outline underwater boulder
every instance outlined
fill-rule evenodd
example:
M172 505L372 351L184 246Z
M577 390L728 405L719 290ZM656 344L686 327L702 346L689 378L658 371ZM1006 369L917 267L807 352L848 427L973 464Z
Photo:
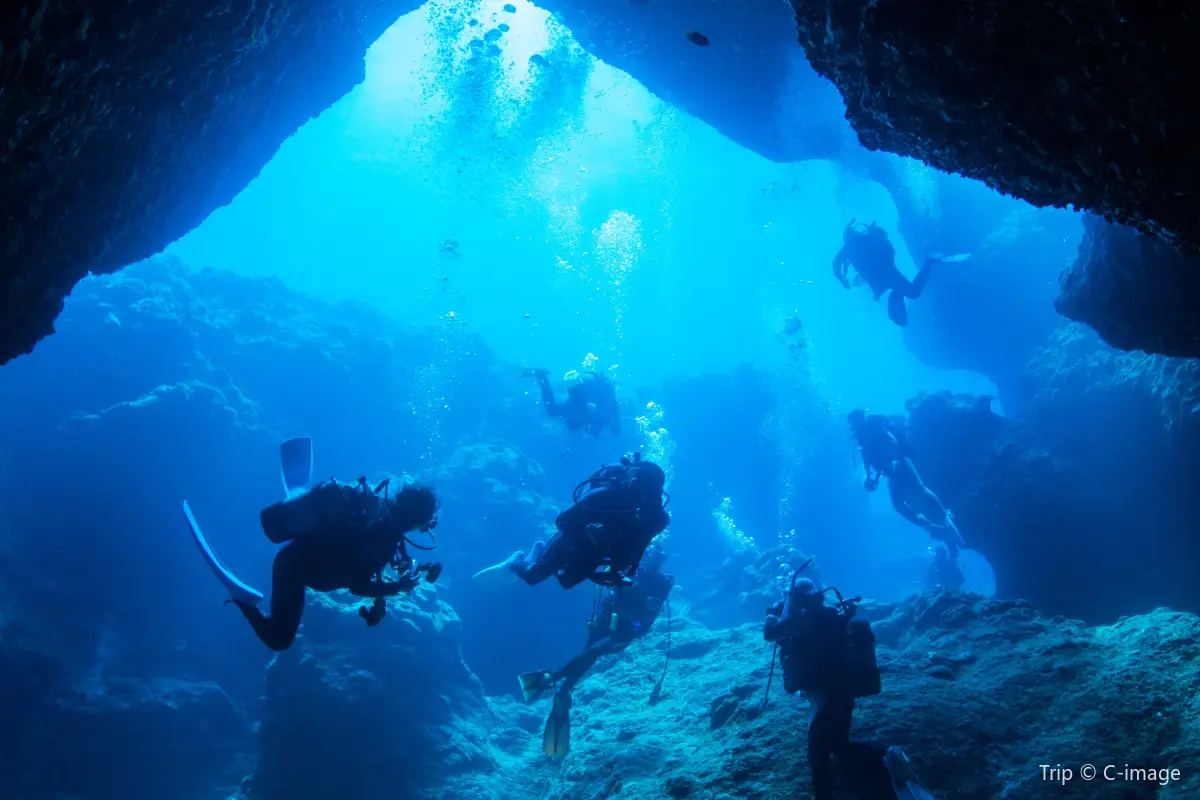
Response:
M280 800L302 796L357 797L386 796L416 797L436 782L455 779L460 774L493 769L496 764L487 745L490 720L481 685L461 659L461 625L452 608L439 600L434 587L423 587L412 595L389 600L387 618L369 630L356 613L361 602L345 594L310 596L300 635L291 648L277 655L267 670L258 768L244 791L251 800Z
M1026 599L1043 611L1100 623L1163 605L1200 611L1200 596L1190 567L1200 559L1200 543L1192 533L1200 504L1184 486L1200 477L1200 429L1195 424L1197 384L1191 362L1120 353L1101 347L1095 335L1074 324L1060 329L1030 363L1030 407L1014 422L992 413L985 398L943 393L921 395L908 403L908 436L921 477L953 513L968 546L984 555L995 570L998 597Z

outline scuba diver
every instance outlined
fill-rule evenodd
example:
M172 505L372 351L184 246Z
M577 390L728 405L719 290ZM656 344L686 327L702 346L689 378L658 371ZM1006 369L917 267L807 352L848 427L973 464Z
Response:
M533 703L549 688L558 685L544 730L543 748L546 755L561 757L568 754L570 743L570 711L572 703L571 692L600 658L621 653L631 644L649 632L666 604L674 582L673 577L661 571L667 555L662 546L652 546L646 550L641 567L628 586L602 589L587 626L587 641L584 651L556 672L542 671L522 674L518 677L525 702ZM666 666L652 697L652 703L657 700ZM668 628L668 659L670 652L670 632Z
M237 606L261 641L275 652L285 650L292 644L300 626L307 588L321 593L342 590L374 601L371 607L360 606L359 613L371 628L387 614L384 598L414 589L423 579L433 584L441 573L441 563L415 563L407 553L406 544L425 551L434 548L413 543L407 535L414 530L431 535L437 523L438 502L432 488L406 483L397 494L390 493L390 477L372 487L361 476L354 486L331 480L313 485L312 439L298 436L280 445L280 468L286 498L260 511L261 528L271 542L283 545L274 558L269 616L257 608L264 595L238 579L212 550L186 500L182 510L191 535L207 565L229 593L228 602ZM383 572L390 568L398 574L395 580L386 579Z
M965 575L957 563L952 558L948 548L934 547L934 557L929 569L927 580L929 587L935 588L961 589L965 581Z
M669 499L664 490L666 477L662 468L635 453L622 457L618 465L603 467L576 487L573 494L573 504L558 515L555 522L557 530L548 542L536 541L528 554L518 550L503 562L477 573L476 577L507 570L532 587L554 575L564 589L570 589L587 579L603 586L628 585L651 540L664 531L671 521L665 507Z
M257 607L263 595L238 580L214 554L185 501L183 510L192 535L209 565L230 593L229 601L237 606L261 641L274 651L283 651L293 643L301 622L307 588L321 593L342 590L374 602L370 608L361 605L359 613L371 628L386 616L385 598L413 590L422 580L435 583L442 570L441 563L415 563L408 553L406 544L425 551L433 548L413 543L407 535L415 531L431 535L437 524L438 501L431 487L407 483L395 495L390 492L390 478L370 487L365 477L350 485L331 480L312 485L312 441L305 436L282 443L279 456L286 498L261 510L260 525L270 542L283 545L274 556L269 616ZM383 572L390 568L398 574L395 580L386 579Z
M945 546L951 561L956 561L959 552L965 543L951 516L938 497L922 481L911 458L913 452L907 441L902 424L880 414L867 414L864 409L855 409L848 413L847 421L858 444L865 473L864 488L868 491L876 491L881 477L887 477L890 497L893 507L903 518L927 531L931 537Z
M918 299L927 285L932 269L936 264L966 261L970 254L947 257L935 253L928 257L911 282L895 265L895 252L886 232L874 222L867 226L852 219L843 232L843 246L833 260L834 277L848 290L866 281L877 301L888 292L888 316L897 325L903 327L909 323L905 299ZM852 265L857 273L853 283L848 279L847 272Z
M795 574L786 598L768 611L764 627L764 639L776 644L786 693L804 692L810 703L808 753L815 800L830 800L833 796L833 755L846 769L859 796L867 800L932 800L932 796L914 777L900 748L887 748L850 738L855 699L876 695L882 690L880 671L876 659L875 638L868 622L854 618L861 598L844 598L834 587L819 591L810 579L796 580ZM833 591L839 600L832 606L825 604L825 593Z
M409 532L431 533L437 524L438 501L431 487L407 483L395 494L388 493L388 480L370 488L362 477L356 487L331 480L315 485L304 493L270 505L259 514L262 527L270 541L284 545L274 557L269 617L253 604L233 601L248 621L258 638L274 652L290 647L300 627L306 591L329 592L344 589L354 596L373 600L371 607L361 606L359 612L370 628L382 620L386 612L385 598L413 590L423 579L432 584L442 572L440 563L414 563L406 548ZM390 567L399 574L395 580L384 579L383 571Z
M548 415L562 420L571 433L583 432L598 438L606 430L619 437L621 429L620 408L613 382L599 372L571 370L564 375L564 381L567 385L567 398L560 402L556 397L549 378L549 371L542 369L530 369L525 371L524 376L538 379L543 406Z

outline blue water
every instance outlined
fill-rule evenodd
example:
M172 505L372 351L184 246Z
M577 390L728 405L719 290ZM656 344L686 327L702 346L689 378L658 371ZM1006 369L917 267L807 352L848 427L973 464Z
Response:
M783 543L819 558L823 578L879 600L895 600L923 587L931 550L928 536L896 516L884 492L866 494L843 419L852 407L897 414L919 392L1000 393L983 374L925 366L866 291L845 292L829 267L848 220L875 221L889 233L906 276L927 253L908 250L892 194L854 168L827 161L773 164L650 95L636 80L587 55L547 13L519 0L514 14L489 1L473 12L477 27L433 4L398 21L368 52L366 82L288 139L254 182L158 260L78 287L53 337L0 374L14 410L2 425L8 452L0 476L10 495L5 547L30 564L58 562L58 572L11 567L10 593L61 622L30 625L61 653L67 684L103 696L116 676L151 676L218 684L237 708L249 742L263 712L258 700L269 656L222 598L183 530L179 502L189 500L225 560L254 586L269 587L272 547L257 530L257 511L279 495L274 448L289 435L315 437L319 477L408 473L444 487L440 548L448 567L438 593L462 618L463 658L490 696L508 694L514 671L571 655L593 596L549 587L496 597L472 586L470 575L533 540L579 480L627 451L640 450L668 468L674 520L667 542L682 591L712 627L743 622L736 611L699 607L714 568L738 552L767 552ZM519 377L523 367L603 369L621 384L627 431L618 441L574 439L540 413L535 385ZM946 198L977 211L979 229L1001 229L1012 214L1073 250L1080 228L1070 211L1036 211L978 185L896 159L910 193L935 221ZM143 797L125 771L90 786L25 790L17 797ZM982 556L966 552L967 588L990 594L995 578ZM1025 264L1025 283L1054 289L1061 262ZM515 620L528 638L516 644L507 628ZM503 21L510 29L470 44ZM364 635L352 618L345 637Z

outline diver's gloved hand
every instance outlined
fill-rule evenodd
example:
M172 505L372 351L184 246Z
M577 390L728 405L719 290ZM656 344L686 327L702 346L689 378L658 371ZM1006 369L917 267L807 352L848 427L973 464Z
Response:
M879 484L879 477L874 478L868 478L864 481L863 488L870 492L877 491Z
M374 600L370 608L366 606L360 606L358 613L365 620L368 627L372 627L378 624L386 616L386 603L383 598L377 597Z
M418 573L424 573L425 581L431 584L435 583L442 571L442 564L439 562L431 562L427 563L421 563L417 565L414 571Z

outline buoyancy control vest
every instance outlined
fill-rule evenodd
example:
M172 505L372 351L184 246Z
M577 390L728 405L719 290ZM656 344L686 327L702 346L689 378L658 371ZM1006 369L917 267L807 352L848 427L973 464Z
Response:
M332 479L315 485L302 494L272 504L260 511L260 523L268 539L276 544L328 535L330 531L367 528L373 525L389 523L390 519L386 506L386 498L382 493L386 487L386 482L374 488L369 487L365 479L360 479L358 485L343 484Z
M575 504L587 508L587 495L600 489L620 490L627 491L630 501L629 507L624 509L607 509L602 513L638 513L643 510L637 504L638 500L657 496L659 508L664 508L670 497L663 490L666 475L660 467L652 462L642 460L640 453L622 457L619 464L602 467L574 488L572 499Z
M841 600L836 607L825 606L800 612L796 615L794 632L780 642L780 660L786 692L845 692L856 698L872 696L881 692L881 676L877 661L875 636L868 622L854 618L856 601Z

